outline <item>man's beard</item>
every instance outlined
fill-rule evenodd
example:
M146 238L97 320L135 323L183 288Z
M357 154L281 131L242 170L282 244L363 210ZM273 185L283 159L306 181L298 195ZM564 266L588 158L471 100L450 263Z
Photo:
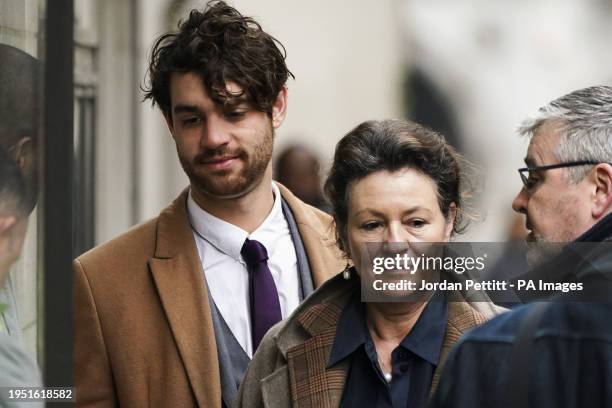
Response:
M180 162L192 185L205 195L218 198L232 198L241 196L253 190L261 181L271 159L274 135L274 130L270 127L265 133L262 142L256 146L250 156L241 148L231 150L226 147L204 150L195 157L191 163L179 155ZM201 169L205 162L227 156L234 157L243 164L242 168L237 172L229 170L225 175L223 171L211 172Z
M527 251L526 258L528 266L533 269L551 260L561 253L563 244L556 242L550 242L542 237L538 234L532 231L529 236L527 244Z

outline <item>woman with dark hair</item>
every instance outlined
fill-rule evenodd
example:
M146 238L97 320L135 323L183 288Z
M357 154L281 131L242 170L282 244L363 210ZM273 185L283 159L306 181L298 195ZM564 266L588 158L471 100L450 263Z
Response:
M359 290L371 276L372 247L382 248L389 254L393 242L396 251L404 253L414 252L413 244L448 242L453 234L465 230L462 194L464 179L462 158L440 135L415 123L396 120L363 122L339 141L325 191L332 205L338 245L354 263L314 293L285 321L272 328L262 342L243 380L237 401L237 407L424 407L436 387L446 354L462 333L491 317L498 310L489 302L467 302L461 292L453 292L453 300L442 290L423 291L414 297L414 290L402 294L408 297L388 299L398 294L389 291L376 301L360 301L366 295Z

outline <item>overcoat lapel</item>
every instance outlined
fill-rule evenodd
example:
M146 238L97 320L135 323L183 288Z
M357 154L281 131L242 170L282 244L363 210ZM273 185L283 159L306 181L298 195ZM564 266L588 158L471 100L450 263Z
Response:
M352 290L352 284L346 282L343 290L328 303L317 304L307 309L299 316L298 320L301 325L311 337L287 351L287 363L292 404L293 408L307 408L311 407L334 408L339 406L347 377L349 366L349 360L347 359L329 368L327 366L336 333L337 325L344 306Z
M333 408L339 406L348 371L348 359L328 369L327 365L335 337L337 324L342 309L331 305L318 305L309 310L311 316L301 316L307 318L299 320L304 321L309 318L314 319L311 323L315 323L318 327L306 326L308 331L313 331L314 336L288 351L287 357L293 407L300 408L312 407ZM329 324L326 319L335 320L336 324Z
M204 407L221 407L221 391L217 351L211 314L204 276L186 210L187 189L168 208L161 213L158 220L157 241L155 257L149 260L149 265L157 290L198 405Z

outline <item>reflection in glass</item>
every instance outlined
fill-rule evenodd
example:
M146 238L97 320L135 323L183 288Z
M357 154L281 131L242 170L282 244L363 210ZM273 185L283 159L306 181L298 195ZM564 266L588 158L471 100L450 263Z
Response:
M43 356L38 348L40 328L38 311L39 295L38 283L41 277L39 265L39 239L37 210L40 163L41 95L42 70L40 41L42 37L41 18L42 2L38 0L26 0L22 1L0 0L0 95L0 385L27 385L32 386L40 384L40 376L35 361ZM0 406L4 396L0 395Z

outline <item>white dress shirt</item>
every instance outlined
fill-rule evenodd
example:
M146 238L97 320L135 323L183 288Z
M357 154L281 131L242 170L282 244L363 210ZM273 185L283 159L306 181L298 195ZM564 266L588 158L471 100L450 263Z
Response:
M249 279L247 267L241 256L241 250L246 238L257 240L265 246L269 257L268 265L276 285L283 319L289 315L299 304L300 282L298 271L296 254L288 224L282 211L280 191L276 185L272 183L274 202L271 212L257 229L249 235L245 230L212 215L201 208L194 200L190 191L187 202L187 207L197 247L209 290L218 309L233 334L250 358L253 353L249 305Z

